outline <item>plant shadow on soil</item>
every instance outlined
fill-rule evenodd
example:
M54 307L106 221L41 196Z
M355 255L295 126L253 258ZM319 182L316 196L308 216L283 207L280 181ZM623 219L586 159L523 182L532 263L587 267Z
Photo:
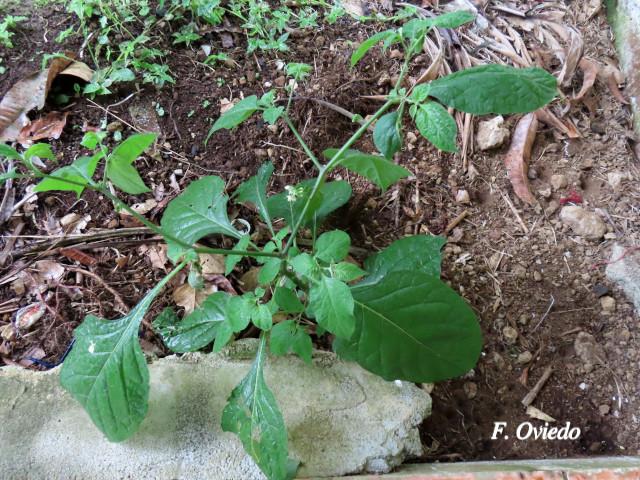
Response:
M606 183L607 172L624 171L638 179L638 164L629 150L630 127L628 109L616 102L604 85L597 82L593 96L598 105L596 117L578 104L571 111L584 137L570 142L547 129L539 133L531 164L533 192L547 189L552 174L566 174L570 186L541 199L541 208L517 207L530 233L524 233L501 194L513 197L502 163L505 148L491 153L477 152L470 157L479 174L471 180L463 174L458 156L439 153L422 139L408 141L398 160L416 175L383 195L364 181L341 170L334 175L351 180L355 194L349 205L328 221L331 226L348 229L355 245L375 252L403 234L427 233L442 234L447 224L467 208L470 214L451 235L444 251L443 278L460 291L478 313L486 342L479 364L467 377L437 384L433 390L434 412L421 428L427 461L580 457L587 455L640 454L639 421L635 414L639 409L640 328L628 301L604 279L602 262L607 260L610 242L596 244L572 236L549 206L576 189L592 207L605 208L613 218L612 230L629 243L638 242L638 193L629 182L616 191ZM277 166L271 189L275 191L313 175L313 169L286 127L267 128L256 116L232 132L218 132L203 146L210 123L218 117L221 100L265 92L268 82L282 92L283 76L272 54L245 54L243 37L234 34L235 47L230 53L239 68L202 66L203 54L198 48L177 50L166 58L177 83L158 91L145 85L123 87L112 96L95 99L105 107L136 93L131 100L108 109L127 123L135 123L128 109L134 101L153 110L159 104L166 113L157 118L162 134L160 143L181 156L160 153L138 165L144 178L153 189L163 183L167 199L173 196L168 178L182 170L176 178L182 188L204 174L222 175L231 191L269 158ZM379 104L360 96L386 94L399 65L381 52L371 53L356 70L349 67L350 42L361 41L372 32L372 27L344 21L334 26L324 26L291 40L292 51L280 55L281 60L306 62L315 66L311 78L301 84L297 95L323 99L364 116L375 111ZM86 276L76 285L70 273L62 283L80 290L80 297L69 296L69 288L58 287L50 302L51 310L31 334L3 346L2 357L17 360L35 346L43 349L49 361L58 360L71 340L72 332L87 312L116 319L112 295ZM62 49L51 40L72 22L59 4L36 9L15 37L16 48L3 53L8 72L0 78L0 94L4 94L18 79L38 67L42 54ZM137 249L146 240L129 238L92 252L99 263L91 269L116 290L131 307L162 276ZM73 212L92 216L88 228L130 226L105 200L88 191L80 202L72 195L51 192L40 198L33 212L22 218L27 224L23 235L48 235L47 220ZM520 401L549 365L555 371L533 404L563 425L567 421L583 430L577 441L491 440L495 421L507 421L509 430L530 419ZM314 152L341 145L355 129L349 119L312 101L295 101L294 118ZM72 99L68 124L60 140L50 142L66 165L78 155L83 125L99 126L105 113L83 98ZM615 58L605 17L601 14L582 27L589 56L598 59ZM607 353L607 364L589 368L577 356L572 344L579 330L592 334ZM599 284L609 287L618 304L615 313L604 314L593 288ZM147 325L141 333L144 350L151 354L164 355L168 352ZM172 302L169 288L149 313L148 320ZM471 194L470 206L455 203L456 190L464 188ZM16 296L9 283L0 286L0 302ZM110 129L122 129L125 138L132 130L109 116ZM220 38L214 33L204 41L222 52ZM63 49L78 52L81 40L71 39ZM373 152L371 140L365 137L356 147ZM414 76L429 65L426 57L414 67ZM505 326L518 331L517 339L504 337ZM161 207L150 211L149 219L159 222ZM529 363L517 362L523 351L533 354ZM243 209L232 213L254 219L253 212ZM23 197L27 184L18 183L16 197ZM150 197L122 197L131 204ZM11 313L2 315L2 325L11 321ZM3 277L21 262L4 268ZM236 286L240 273L231 275ZM516 119L506 120L511 129Z

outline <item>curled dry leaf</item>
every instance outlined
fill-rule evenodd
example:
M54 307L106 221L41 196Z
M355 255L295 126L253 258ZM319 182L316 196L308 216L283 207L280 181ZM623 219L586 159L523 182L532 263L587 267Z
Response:
M207 275L217 275L224 274L225 270L225 258L223 255L215 254L199 254L199 258L202 269L202 274Z
M558 84L566 86L571 83L577 67L583 54L584 44L581 34L576 30L570 27L565 27L569 33L569 37L570 41L566 51L566 57L561 71L558 77Z
M210 283L205 282L204 288L196 290L187 283L179 286L175 289L172 296L176 305L183 307L185 311L185 316L193 312L195 308L201 305L207 297L218 290L216 286Z
M57 284L62 278L65 272L65 268L58 262L51 260L41 260L34 263L34 266L37 273L38 281L51 285Z
M531 205L536 203L535 197L531 194L527 173L532 147L536 137L538 122L534 113L530 113L521 118L516 126L513 136L510 148L505 158L505 163L510 181L517 196L524 202Z
M30 123L27 113L34 109L42 109L54 79L60 74L72 75L86 81L90 80L93 73L86 65L79 62L74 62L70 57L69 53L66 57L58 57L53 59L48 68L28 76L16 83L5 95L0 104L0 142L11 142L17 139L22 129Z
M562 121L558 118L546 108L543 108L536 111L535 114L538 120L546 124L559 130L570 138L580 138L582 135L577 129L574 124L567 120Z
M532 406L528 406L526 410L527 415L533 418L543 421L551 423L556 421L555 419L537 408Z
M20 144L26 147L31 145L35 141L46 139L59 139L65 126L69 112L62 113L58 112L51 112L46 115L39 118L30 124L26 126L21 130L17 140Z
M584 56L579 63L579 67L583 72L583 83L581 88L579 92L574 96L572 100L576 101L580 101L592 88L599 73L600 68L595 62L591 60Z

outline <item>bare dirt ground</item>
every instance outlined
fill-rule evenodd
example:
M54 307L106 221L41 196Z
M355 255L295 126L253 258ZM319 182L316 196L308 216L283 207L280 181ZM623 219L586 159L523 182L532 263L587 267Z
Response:
M373 251L408 233L448 234L442 276L467 299L479 316L486 342L479 365L464 378L430 386L435 410L422 429L426 453L422 461L444 461L640 454L640 348L640 326L629 301L603 277L612 243L638 244L639 193L636 187L640 166L632 151L633 138L628 107L615 98L605 83L598 80L584 101L563 104L565 116L574 122L582 137L571 140L557 130L543 125L537 136L530 167L531 188L540 205L527 207L515 196L505 172L504 158L508 145L486 152L469 152L468 161L474 168L465 172L461 156L439 153L415 132L407 133L407 143L398 160L415 175L383 195L360 179L354 178L354 199L330 222L349 230L356 246ZM134 84L92 103L78 96L68 108L70 116L61 139L50 143L64 165L79 155L83 126L108 123L110 129L131 133L130 125L149 128L130 112L133 104L154 116L163 137L156 155L147 158L142 171L154 194L125 199L132 204L154 198L158 203L146 216L158 222L165 204L187 184L202 175L217 174L224 178L230 191L268 158L277 165L273 191L311 175L312 169L285 126L267 127L254 118L236 130L215 135L206 147L202 144L212 120L217 118L221 104L240 95L262 94L269 84L281 89L284 78L273 55L246 55L242 36L234 36L235 47L230 54L240 67L203 67L203 53L197 48L176 51L168 60L177 83L160 91ZM158 243L148 236L127 234L81 250L97 262L84 266L52 245L46 251L27 254L38 234L46 237L66 231L59 220L72 212L87 220L83 233L95 228L135 227L129 219L116 213L108 202L89 192L79 201L72 195L51 192L25 204L3 228L3 248L20 223L24 225L0 274L0 328L10 325L17 309L35 300L15 282L20 270L38 276L36 261L52 261L65 269L40 295L49 309L26 336L4 335L0 347L2 361L40 369L28 357L56 363L70 343L73 330L88 312L112 319L121 314L114 293L131 308L165 271L153 261L148 249ZM314 66L312 77L300 87L299 95L325 100L363 116L374 112L378 104L360 96L386 93L399 65L388 54L374 53L356 69L348 68L352 42L362 41L376 27L343 20L336 25L316 29L291 43L292 51L279 57L285 61L304 61ZM72 21L59 4L35 9L16 37L16 48L3 53L8 72L0 78L0 95L39 64L42 54L60 50L51 40ZM298 100L294 111L304 137L316 152L347 140L354 127L349 119L312 101ZM532 405L564 425L567 421L583 431L576 441L515 441L515 426L531 419L520 402L549 366L553 372ZM585 55L603 65L616 57L604 11L585 19L579 2L568 2L568 19L584 37ZM573 201L605 218L608 232L603 241L592 241L574 234L558 217L560 205ZM141 335L144 349L151 354L165 355L164 348L147 324ZM578 336L591 342L600 362L577 355L574 345ZM490 440L496 420L508 422L507 439ZM171 301L170 288L151 310L149 320ZM420 58L414 68L414 78L430 64L429 58ZM564 94L576 93L582 81L579 74ZM468 191L470 203L456 202L458 190ZM17 183L16 199L25 197L27 184ZM222 46L214 33L206 40L216 49ZM464 218L449 232L446 226L466 211ZM76 52L80 45L71 41L63 48ZM374 148L367 138L358 147L365 150ZM518 118L509 117L506 126L512 131ZM157 116L155 105L162 106L165 116ZM241 210L237 214L249 219L253 213ZM241 271L230 279L237 286Z

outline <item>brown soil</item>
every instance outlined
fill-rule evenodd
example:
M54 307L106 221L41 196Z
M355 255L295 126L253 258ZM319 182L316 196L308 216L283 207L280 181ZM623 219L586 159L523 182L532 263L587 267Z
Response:
M615 100L605 84L597 82L590 96L595 115L579 102L568 113L584 136L571 142L550 128L539 132L531 166L532 188L541 205L535 208L520 205L507 180L503 160L505 149L471 155L470 160L478 173L472 178L464 174L460 157L439 153L420 138L406 146L398 160L415 175L383 195L359 178L350 177L355 190L351 204L331 220L332 225L350 230L355 245L374 251L406 233L442 234L447 224L467 208L469 214L450 236L443 265L443 277L466 298L479 315L486 342L479 365L464 378L438 384L433 388L434 412L421 429L427 452L424 461L520 458L555 458L605 454L640 454L637 414L639 407L640 326L627 299L608 283L603 273L613 239L638 243L638 194L632 180L613 191L606 174L619 170L638 180L638 164L629 147L631 138L629 109ZM231 56L240 65L236 68L202 66L203 54L198 48L178 50L167 58L177 84L159 91L143 85L128 87L95 101L106 107L136 93L129 101L108 109L126 123L112 124L128 135L132 102L154 110L154 101L166 114L157 118L163 136L157 154L139 166L145 179L161 201L147 216L158 222L166 199L174 197L169 177L175 174L181 188L202 175L219 174L231 190L268 158L277 165L273 191L314 174L287 127L268 128L256 117L234 131L215 134L206 147L202 144L212 121L218 117L222 100L263 93L268 82L279 86L281 75L274 54L246 55L243 38L235 35ZM363 116L374 112L378 104L359 96L386 93L398 63L386 55L374 53L356 69L349 68L350 44L364 39L372 29L345 20L334 26L323 26L291 42L292 52L278 55L281 60L307 62L314 66L313 76L300 87L299 96L324 99ZM0 355L5 363L24 361L40 348L45 360L56 363L69 344L74 329L88 312L110 318L120 316L113 295L93 278L67 272L58 286L43 295L50 309L27 336L2 341ZM35 300L16 295L11 285L17 271L44 257L91 270L132 306L163 275L138 248L150 240L132 236L86 251L99 262L89 268L63 256L24 256L4 266L0 288L1 327L11 322L16 309ZM92 216L86 229L131 226L103 199L89 192L79 201L72 195L53 193L40 196L31 211L21 212L3 227L7 236L21 220L26 225L21 235L50 235L56 220L71 212ZM72 21L59 5L36 9L15 38L16 48L2 53L9 72L0 78L0 94L39 65L42 53L61 49L51 40ZM564 425L567 421L583 430L577 441L514 441L517 424L530 420L520 402L548 366L554 371L533 405ZM355 130L348 118L311 101L295 102L295 117L314 152L339 145ZM548 207L573 192L581 194L588 209L600 208L608 213L610 238L599 244L573 235L558 219L558 211ZM50 143L65 165L78 155L83 125L95 126L115 120L83 98L75 98L63 137ZM584 36L588 56L602 62L616 57L604 13L578 26ZM592 368L581 363L572 346L578 332L591 333L606 352L607 363ZM143 328L144 350L161 356L167 352L149 328ZM597 291L604 285L618 303L614 313L603 313ZM548 189L552 174L565 174L570 184L545 198L539 192ZM495 421L506 421L508 439L490 440ZM151 310L148 320L172 301L170 288ZM470 206L454 202L459 188L470 192ZM33 242L33 238L19 238L14 249L19 250ZM216 51L222 47L214 33L207 41ZM505 326L518 332L517 339L504 338ZM81 40L71 40L63 49L77 51ZM532 361L517 363L522 352L531 352ZM26 184L17 184L16 198L24 197ZM125 198L130 204L143 201L151 195ZM506 202L505 196L515 204L521 222ZM359 148L371 150L370 140L363 140ZM416 65L414 75L428 64ZM507 119L511 128L518 118Z

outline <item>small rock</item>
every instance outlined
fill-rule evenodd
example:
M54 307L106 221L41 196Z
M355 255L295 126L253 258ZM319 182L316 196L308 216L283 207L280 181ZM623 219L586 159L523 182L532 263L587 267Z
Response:
M519 364L526 364L530 362L533 358L532 352L528 351L524 351L518 355L516 362Z
M538 178L538 173L536 169L532 167L530 167L527 172L527 176L530 180L534 180Z
M274 81L275 86L279 87L283 87L285 85L286 81L286 77L285 76L281 76L277 78Z
M457 191L456 196L456 202L462 204L467 204L471 203L470 196L467 190L462 189Z
M508 344L515 344L517 340L518 336L518 332L515 328L508 326L507 326L503 328L502 332L505 339Z
M415 133L411 131L410 131L406 133L407 142L410 144L415 144L417 141L417 137Z
M619 171L615 171L607 173L607 180L609 184L614 191L618 191L620 188L623 181L629 178L628 173Z
M598 409L600 414L600 415L604 416L610 413L610 406L605 404L602 405L600 405Z
M541 273L538 271L534 271L533 275L534 279L534 281L538 282L542 281L543 277Z
M604 364L606 360L606 356L603 347L596 342L595 337L592 335L585 332L580 332L577 336L574 342L574 348L577 355L583 363L584 370L588 372L592 370L594 366Z
M602 306L603 313L609 314L614 313L616 308L616 304L615 299L609 296L604 296L600 298L601 308Z
M467 382L463 384L463 389L468 399L472 399L476 397L477 395L478 388L476 383L472 382Z
M640 252L632 247L626 247L619 244L615 244L612 250L610 259L606 269L607 278L617 283L623 289L625 293L633 302L637 311L640 311Z
M554 200L550 201L546 209L545 208L545 213L548 217L552 215L558 210L560 206L559 202L558 202Z
M550 198L552 194L552 190L550 186L547 185L543 187L539 189L538 188L538 192L543 198L547 199Z
M595 295L599 298L609 293L609 289L607 286L600 283L598 283L593 286L592 290Z
M479 148L484 151L501 146L509 136L510 133L508 129L503 126L504 122L504 118L501 116L497 116L490 120L479 122L478 131L476 135L476 141Z
M550 181L552 188L556 191L566 188L568 184L568 181L566 176L561 174L556 174L558 175L552 175Z
M607 231L606 225L603 221L597 214L590 212L579 206L572 205L563 207L560 213L560 220L565 224L571 227L574 233L587 239L594 240L598 240L602 238Z

